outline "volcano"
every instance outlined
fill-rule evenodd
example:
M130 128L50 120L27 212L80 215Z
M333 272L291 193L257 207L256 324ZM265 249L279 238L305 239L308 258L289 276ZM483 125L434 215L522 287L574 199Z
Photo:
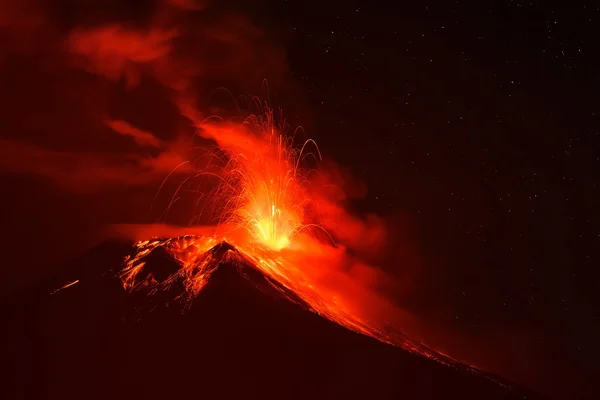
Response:
M295 293L279 285L250 263L235 261L236 248L225 243L216 244L208 251L215 261L203 288L190 303L173 301L184 289L177 280L161 290L126 291L118 274L123 259L131 250L131 244L107 243L90 251L62 268L59 274L4 299L1 310L3 330L1 344L5 370L2 376L3 397L14 399L106 399L224 398L297 399L312 398L443 399L536 399L541 397L496 378L451 367L349 330L317 314ZM143 281L163 281L177 274L179 266L159 248L146 255Z

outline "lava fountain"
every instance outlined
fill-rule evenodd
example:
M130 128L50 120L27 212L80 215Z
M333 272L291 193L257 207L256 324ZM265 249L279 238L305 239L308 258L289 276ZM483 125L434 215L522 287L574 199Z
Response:
M177 281L186 289L177 298L189 306L208 281L211 275L223 260L216 250L222 242L230 245L226 252L227 262L243 262L257 268L279 288L284 288L303 300L310 310L351 330L456 367L460 364L442 353L407 335L402 327L404 314L373 290L349 276L348 271L357 268L370 268L348 252L347 243L373 235L360 221L346 213L340 203L322 188L333 186L316 166L321 158L317 144L309 138L295 148L294 144L299 128L288 136L285 120L266 103L252 98L261 110L238 123L215 118L206 119L197 124L198 135L216 141L216 146L208 153L209 163L199 161L205 156L189 161L193 171L177 188L168 206L196 180L208 178L217 180L215 186L201 198L207 199L190 221L199 221L207 212L214 225L192 227L199 234L137 241L135 253L126 258L120 276L124 289L131 292L144 290L150 294L169 289ZM161 282L151 274L143 274L147 256L158 248L163 248L181 268ZM316 183L308 177L315 177Z

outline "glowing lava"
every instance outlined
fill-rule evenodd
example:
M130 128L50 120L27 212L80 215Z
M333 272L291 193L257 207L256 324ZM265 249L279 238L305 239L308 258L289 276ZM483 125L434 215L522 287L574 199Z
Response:
M217 142L218 150L212 155L217 162L210 165L214 170L208 172L219 177L220 182L211 194L213 209L216 213L215 218L219 225L243 229L247 234L243 242L254 241L274 250L280 250L289 246L298 234L322 227L312 221L309 209L313 201L309 193L306 177L309 173L300 167L300 162L305 158L310 156L320 160L320 155L315 142L309 139L297 150L293 145L293 137L284 136L285 120L277 124L272 110L265 104L261 107L266 111L259 115L253 115L245 120L243 124L223 123L204 123L199 127L201 135L213 139ZM311 145L316 150L316 154L306 150ZM201 171L200 176L208 171Z
M216 141L217 149L211 154L213 161L183 182L215 176L219 181L209 194L209 205L201 209L199 215L209 210L217 224L211 227L197 227L204 235L145 240L136 243L137 253L127 259L120 275L124 289L130 291L147 290L149 294L168 289L178 282L183 284L184 293L177 297L188 305L207 283L211 275L224 261L254 266L272 281L274 287L282 292L289 291L304 301L311 310L349 329L450 365L456 365L452 359L426 346L418 340L410 340L404 331L394 328L402 323L402 313L382 297L349 275L350 271L370 268L346 251L344 237L367 235L358 222L343 211L342 207L322 193L306 178L316 170L300 168L306 157L321 158L318 148L312 140L306 140L298 149L293 146L294 137L285 136L285 122L276 123L273 111L265 104L261 104L263 112L249 117L242 123L204 121L198 127L198 134ZM150 273L144 273L147 255L161 247L179 264L181 269L160 281ZM308 146L315 149L314 153L307 152ZM176 192L184 190L181 184ZM222 243L228 243L222 252Z

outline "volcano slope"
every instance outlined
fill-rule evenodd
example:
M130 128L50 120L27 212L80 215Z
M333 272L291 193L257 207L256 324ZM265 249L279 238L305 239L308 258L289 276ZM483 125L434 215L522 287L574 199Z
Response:
M130 245L111 243L96 248L64 267L60 274L4 299L0 310L2 321L1 356L5 367L2 376L3 398L18 399L139 399L197 398L323 399L327 398L426 399L537 399L541 396L516 388L508 389L480 375L454 369L348 330L331 322L308 310L301 300L270 283L264 275L254 268L225 262L219 265L206 286L186 311L164 298L173 294L126 293L114 273L130 249ZM167 257L159 253L149 256L148 264L155 275L167 275L178 267ZM75 284L55 292L57 288L77 280Z

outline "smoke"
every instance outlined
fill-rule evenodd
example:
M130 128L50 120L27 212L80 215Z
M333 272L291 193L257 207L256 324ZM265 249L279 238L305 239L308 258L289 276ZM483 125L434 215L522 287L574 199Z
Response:
M73 5L72 15L82 15L81 20L74 20L58 15L44 2L4 2L0 10L0 34L7 39L1 55L10 59L6 80L12 80L3 96L7 102L14 96L20 99L12 108L16 112L3 123L2 138L8 141L0 150L5 170L40 175L72 190L110 183L125 185L149 183L179 160L171 147L179 138L193 133L194 127L181 118L195 123L207 116L200 111L200 104L210 102L213 91L203 93L204 87L226 83L236 87L255 86L271 74L276 79L285 74L285 61L278 50L262 38L262 32L243 17L227 10L191 1L151 2L141 7L135 20L123 22L118 15L126 15L126 11L113 4L113 18L88 21L97 6L92 1ZM151 127L156 119L169 120L162 132L152 133L136 127L137 121ZM123 89L129 92L131 103L117 105L116 92ZM129 136L137 146L122 146L116 135ZM156 98L155 105L148 106L141 98L147 96ZM17 63L37 67L19 71ZM171 104L170 109L159 109L161 101ZM51 83L50 79L60 80L60 89ZM46 119L49 110L61 109ZM90 141L102 142L98 146L88 145ZM17 160L19 152L23 152L22 160Z
M131 137L135 142L141 146L148 146L157 148L161 146L162 142L151 133L141 130L135 127L124 121L116 120L106 120L105 122L107 126L111 127L115 132L125 136Z
M136 153L126 154L104 155L54 150L41 147L34 144L20 141L0 139L0 145L2 149L0 156L0 168L5 171L42 177L64 190L76 193L100 192L110 187L121 186L137 186L151 184L170 172L184 161L180 154L174 151L164 151L154 157ZM146 133L126 125L130 129L119 132L128 135L141 144L151 143L154 145L159 142L152 136L132 136Z
M270 41L249 19L224 5L190 0L149 1L130 5L125 2L13 0L0 4L0 82L4 116L0 121L0 175L4 176L3 240L7 255L18 267L7 270L0 292L5 292L45 274L43 268L71 257L93 243L82 237L97 238L113 224L154 222L162 213L180 179L190 172L189 162L197 156L189 151L198 123L213 113L219 99L214 90L222 85L238 93L259 92L264 77L281 89L290 83L284 52ZM38 251L25 259L21 258L28 246L21 236L30 232L53 239L41 240ZM165 199L159 198L150 211L153 196L162 182L170 174L170 179L163 188ZM179 221L176 210L169 211L176 223L185 223L186 208L182 206ZM193 145L207 148L215 142L195 139Z

